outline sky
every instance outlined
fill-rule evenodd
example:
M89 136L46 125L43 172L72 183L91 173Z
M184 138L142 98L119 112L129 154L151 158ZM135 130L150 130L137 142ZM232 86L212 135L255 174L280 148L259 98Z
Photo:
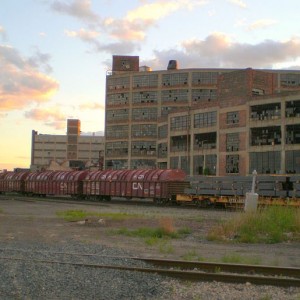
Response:
M104 132L105 99L105 87L106 73L112 69L112 55L129 55L140 56L140 66L146 65L155 70L165 70L170 59L177 60L179 68L229 68L300 69L300 25L299 18L300 0L211 0L0 0L0 169L30 168L31 142L31 133L34 129L40 134L66 135L67 118L80 119L83 134Z

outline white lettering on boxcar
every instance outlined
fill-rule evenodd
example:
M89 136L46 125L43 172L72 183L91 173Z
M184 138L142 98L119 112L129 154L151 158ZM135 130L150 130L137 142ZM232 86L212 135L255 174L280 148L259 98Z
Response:
M141 183L134 182L132 185L132 189L135 190L139 190L137 189L143 190L142 185Z

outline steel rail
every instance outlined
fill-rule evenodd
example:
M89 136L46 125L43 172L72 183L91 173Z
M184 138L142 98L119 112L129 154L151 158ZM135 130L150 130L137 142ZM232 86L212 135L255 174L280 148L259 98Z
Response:
M177 269L192 270L214 272L218 272L239 273L253 275L259 274L263 275L280 276L291 277L300 279L300 268L288 267L279 267L263 265L234 264L224 263L203 262L193 261L174 260L162 259L150 258L122 256L115 256L103 255L84 253L66 252L52 251L30 251L22 249L0 248L0 252L6 251L21 252L30 253L51 254L88 257L107 258L117 259L136 260L143 261L147 263L151 264L155 266L175 268Z
M213 272L222 272L239 273L250 274L254 275L257 274L277 276L285 276L292 277L300 279L300 268L286 267L277 267L262 265L254 265L236 264L220 263L202 262L192 261L170 260L165 260L149 258L136 258L138 259L152 264L158 266L163 266L172 267L176 266L178 268L194 270L197 269L197 270Z
M244 284L248 282L252 284L261 285L268 285L286 287L300 287L300 279L296 278L273 277L261 276L246 275L236 274L214 273L210 273L195 271L186 271L170 269L140 268L142 267L132 267L116 265L101 265L97 264L77 263L49 260L28 259L20 258L4 257L0 257L0 259L5 260L11 260L27 262L54 264L66 265L70 265L80 267L86 267L117 270L124 271L139 272L155 274L176 278L177 279L193 281L216 281L228 283L242 283Z

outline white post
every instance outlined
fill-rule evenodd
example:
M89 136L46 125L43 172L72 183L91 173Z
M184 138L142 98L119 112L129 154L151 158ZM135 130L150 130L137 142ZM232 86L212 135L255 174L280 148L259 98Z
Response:
M252 187L251 192L246 193L245 203L244 210L246 212L256 212L257 208L258 199L258 195L259 194L255 193L255 185L257 173L255 169L252 174L253 174L252 183Z
M255 193L255 184L256 180L257 172L255 169L252 174L253 174L252 182L252 186L251 193Z

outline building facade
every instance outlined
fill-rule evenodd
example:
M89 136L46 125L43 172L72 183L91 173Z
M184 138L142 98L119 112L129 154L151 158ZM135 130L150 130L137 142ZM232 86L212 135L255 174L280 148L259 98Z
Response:
M170 61L166 70L153 71L148 67L138 67L139 57L114 56L112 72L107 74L106 83L105 158L105 168L117 169L154 168L181 168L191 175L203 174L222 175L248 175L255 169L261 174L300 173L300 71L290 70L216 69L178 69L176 61Z
M32 131L31 170L64 170L92 168L99 169L103 168L104 136L87 136L81 135L80 126L80 120L74 119L67 119L67 135L58 135L38 134L38 132L34 130Z

